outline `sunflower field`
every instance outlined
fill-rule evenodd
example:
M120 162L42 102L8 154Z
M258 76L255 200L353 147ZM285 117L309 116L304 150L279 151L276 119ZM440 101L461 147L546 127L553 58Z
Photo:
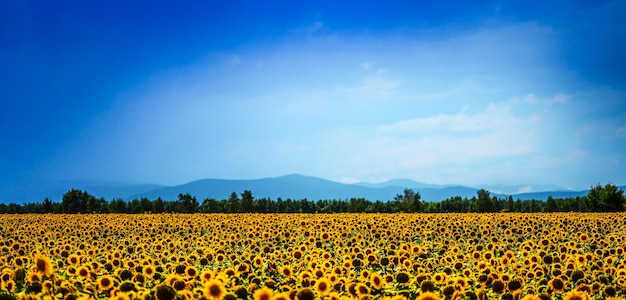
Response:
M626 267L624 258L626 229L626 213L547 213L529 214L507 213L479 214L398 214L172 214L0 215L0 299L251 299L255 300L370 299L624 299L626 292Z

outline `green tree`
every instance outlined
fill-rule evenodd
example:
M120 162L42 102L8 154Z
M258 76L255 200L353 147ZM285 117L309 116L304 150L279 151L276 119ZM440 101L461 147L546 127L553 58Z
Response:
M401 211L405 211L404 204L404 196L400 194L397 194L394 198L394 203L395 203L398 210Z
M412 200L410 206L410 211L413 212L420 212L422 211L421 202L420 203L421 198L421 194L419 192L415 192L412 198Z
M586 197L587 207L592 211L609 212L613 212L624 211L624 206L626 202L626 199L624 195L624 191L620 189L616 186L612 184L608 183L604 187L599 184L591 188Z
M218 203L216 199L212 198L207 198L203 200L203 201L200 208L200 211L204 213L212 213L221 212L221 209L219 209Z
M178 203L180 207L181 212L186 213L194 213L198 211L198 204L197 200L195 196L191 196L188 192L184 194L179 194L178 197Z
M47 197L44 199L43 206L43 213L50 213L54 212L54 207L52 201L48 198Z
M556 200L555 201L551 195L547 197L546 204L546 211L549 212L554 212L558 210L558 208Z
M489 191L488 191L484 189L481 189L477 191L478 197L476 201L476 208L478 212L493 212L495 209L495 205L491 199Z
M245 190L244 191L241 195L241 212L252 212L253 210L253 205L254 199L250 190Z
M127 204L123 199L119 198L118 199L114 199L110 202L109 207L109 211L113 213L126 213L127 208Z
M165 205L163 199L160 197L157 198L157 199L152 202L152 211L155 213L161 213L165 211Z
M412 203L414 199L415 195L415 193L412 189L408 188L405 188L403 192L404 195L403 196L402 206L404 211L408 212L412 212Z
M513 197L510 195L509 195L507 200L507 204L506 207L508 210L509 211L514 211L514 205L515 207Z
M146 197L142 197L139 201L140 201L140 208L139 212L152 212L153 207L153 203L147 198Z
M82 191L78 189L72 189L63 195L62 202L62 211L65 213L87 213L88 205L95 205L97 199L92 195L85 191Z
M233 191L230 196L227 203L228 203L228 207L227 211L231 213L234 213L239 212L240 200L238 197L237 193Z

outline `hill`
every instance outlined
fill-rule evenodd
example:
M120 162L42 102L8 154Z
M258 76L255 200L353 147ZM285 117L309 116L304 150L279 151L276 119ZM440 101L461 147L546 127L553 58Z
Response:
M0 203L25 203L42 202L46 197L56 202L61 201L62 195L71 189L79 189L87 191L97 197L102 197L108 200L119 198L127 200L145 197L149 199L155 199L159 197L165 200L175 200L179 194L189 193L194 196L200 201L207 198L226 199L235 191L239 196L244 190L250 190L255 198L269 198L273 199L282 198L318 200L323 199L334 199L345 200L353 197L384 201L391 200L397 195L403 193L404 188L410 188L421 194L423 201L437 201L456 196L472 198L479 188L456 185L439 185L422 183L407 179L396 179L374 184L366 183L345 184L321 178L296 174L270 178L238 180L218 179L202 179L179 185L171 186L165 186L154 184L133 185L111 182L85 181L54 181L41 183L33 185L20 185L0 190ZM513 199L525 200L530 199L545 200L551 195L555 198L573 197L586 195L588 191L569 191L559 190L512 194ZM508 186L498 185L496 191L518 189L523 186ZM510 196L509 194L492 192L492 195L502 198ZM626 186L619 187L624 190Z

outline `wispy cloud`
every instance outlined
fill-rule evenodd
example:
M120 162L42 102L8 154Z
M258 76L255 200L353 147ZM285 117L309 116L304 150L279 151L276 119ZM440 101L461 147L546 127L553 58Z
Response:
M508 182L527 183L546 181L558 184L570 184L553 175L564 170L585 169L584 159L596 155L591 149L598 128L609 128L611 138L626 136L623 123L607 122L581 117L582 108L594 99L620 99L624 95L619 91L583 93L567 84L566 77L554 69L551 59L543 51L550 48L554 32L544 26L530 23L494 28L478 28L468 32L428 36L422 40L409 35L381 36L370 34L351 36L330 30L320 23L297 33L292 32L290 40L269 42L250 48L235 49L151 82L127 99L131 104L115 108L102 121L102 126L82 142L82 151L68 152L66 173L89 175L94 168L115 177L122 173L111 161L124 162L124 173L149 181L177 183L202 177L248 178L279 175L296 172L349 182L401 177L436 183L491 184L505 178ZM576 134L584 125L591 129L586 135ZM90 164L76 162L78 157ZM111 151L110 144L119 145Z
M364 62L360 64L360 66L363 70L368 71L372 68L373 64L368 62Z
M402 85L402 81L398 80L388 79L383 77L378 76L378 77L365 77L359 85L350 87L350 86L341 88L339 89L346 93L362 99L376 99L380 100L386 98L388 98L396 94L396 89Z
M394 123L380 126L377 130L387 133L403 133L407 132L422 133L426 134L447 132L468 133L484 131L489 130L493 132L513 132L526 125L538 122L542 119L538 116L534 116L527 118L514 117L511 111L511 105L515 103L513 100L505 103L489 103L481 112L473 114L466 112L461 112L454 114L445 114L441 113L437 115L424 118L418 118L406 120L402 120Z
M355 170L363 178L399 174L406 177L441 182L445 181L438 169L453 168L457 165L458 176L465 176L461 166L466 166L485 161L509 160L519 156L526 156L538 150L535 138L542 119L537 117L516 116L510 101L503 103L491 103L477 113L463 112L452 114L442 114L421 118L402 120L387 124L383 124L371 129L361 129L349 128L330 132L321 151L330 157L332 151L343 158L339 161L333 159L333 164L339 165L348 170Z

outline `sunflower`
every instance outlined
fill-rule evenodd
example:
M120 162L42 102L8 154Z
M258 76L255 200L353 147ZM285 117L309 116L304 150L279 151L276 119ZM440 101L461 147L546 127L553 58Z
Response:
M29 282L39 281L42 281L41 275L37 272L28 272L28 275L27 273L26 277Z
M214 279L215 275L211 270L207 269L201 272L200 277L200 278L203 284L205 284L212 279Z
M317 280L315 284L315 289L320 296L324 296L328 295L331 289L331 284L329 280L323 277Z
M463 277L456 277L454 280L454 282L456 285L458 289L464 289L468 287L469 283L467 279Z
M75 254L72 254L67 257L67 262L71 265L78 266L80 263L80 256L79 256Z
M354 288L357 295L357 296L370 295L370 290L368 286L364 283L357 283L355 287Z
M82 278L85 279L89 278L90 272L89 268L87 266L83 265L79 267L76 272L77 275Z
M9 292L9 293L13 293L15 289L15 281L11 279L4 281L1 282L1 284L4 289L5 290Z
M405 272L400 272L396 274L396 282L403 284L409 282L410 278L409 274Z
M434 293L430 292L423 292L415 299L418 300L439 300L441 299L440 296Z
M196 278L194 277L198 276L198 272L196 268L193 266L187 266L185 270L185 274L187 278Z
M184 290L187 286L185 281L181 279L182 280L175 280L172 284L172 286L175 290L180 291Z
M528 294L521 299L522 300L541 300L541 298L536 295L532 294Z
M522 287L523 283L521 279L516 278L511 280L507 283L508 289L508 290L512 292L518 290L520 290Z
M253 294L253 299L256 300L271 300L273 295L273 290L267 287L262 287L264 288L257 289Z
M566 287L566 283L560 278L558 277L556 277L554 278L548 282L549 287L554 291L557 292L562 292L564 291Z
M173 286L176 281L182 281L183 279L182 277L176 274L170 274L165 278L164 283L169 284L167 285Z
M114 280L111 276L107 275L102 275L104 276L99 277L97 281L98 286L100 290L107 290L112 288L114 284Z
M34 257L33 261L35 264L36 271L41 274L45 276L49 276L53 274L51 262L49 258L45 256L40 254L36 254Z
M456 291L455 287L451 285L446 285L448 286L444 286L441 290L441 292L445 298L449 298L453 296L453 295Z
M271 300L291 300L291 299L288 292L282 292L280 293L276 293L272 296Z
M255 256L252 262L254 268L260 268L263 264L263 258L260 256Z
M371 286L376 290L381 290L386 282L385 281L380 275L376 273L372 273L369 281Z
M304 288L297 292L295 300L313 300L315 299L315 295L313 291L312 290L308 288Z
M588 294L587 293L575 290L573 290L564 295L563 300L589 300L590 298Z
M131 299L128 294L127 294L123 292L119 292L114 295L114 296L109 298L109 299L114 300L129 300Z
M150 278L156 273L156 271L154 267L150 265L147 265L142 268L142 274L147 277Z
M133 291L136 292L138 291L136 286L135 283L134 283L130 281L123 281L119 286L119 290L122 292L129 292Z
M431 278L432 281L437 284L442 284L446 282L447 278L447 274L443 272L437 272L439 273L435 273Z
M223 284L220 280L214 279L210 279L212 280L207 281L204 286L204 295L209 299L217 300L221 299L225 296L226 292L226 290Z
M501 279L497 279L492 282L492 288L493 292L499 294L503 292L506 287L506 284Z
M589 236L585 233L584 233L579 236L579 240L583 243L588 242L589 238Z
M615 297L616 295L616 291L615 287L608 285L603 289L603 293L607 298L610 297Z
M177 295L175 290L170 286L164 284L160 284L155 287L154 294L155 299L160 300L173 300L177 298Z

